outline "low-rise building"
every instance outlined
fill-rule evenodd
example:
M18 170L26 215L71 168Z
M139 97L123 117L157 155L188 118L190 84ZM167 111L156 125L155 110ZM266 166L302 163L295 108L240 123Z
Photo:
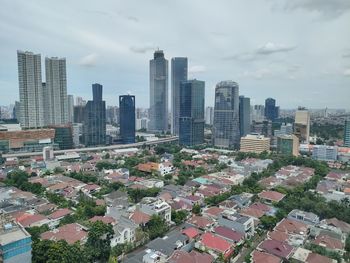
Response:
M221 214L218 220L218 225L226 227L230 229L233 229L238 232L244 234L246 238L249 238L255 235L255 230L254 221L252 217L241 215L237 213L228 213L226 210L225 212Z
M32 244L31 236L25 229L18 225L13 222L7 220L2 222L4 224L0 226L0 262L5 263L15 263L19 262L24 263L30 263L32 262L31 258Z
M313 159L321 161L336 161L337 159L338 151L338 147L336 146L319 145L315 145L313 146L312 157Z
M241 138L240 145L240 151L243 152L249 152L260 153L265 151L268 152L270 151L270 138L268 138L262 135L253 134L249 134L244 137Z
M167 223L171 223L171 207L169 204L162 200L157 198L145 197L140 203L140 211L141 211L149 215L153 215L154 214L158 215L164 219Z

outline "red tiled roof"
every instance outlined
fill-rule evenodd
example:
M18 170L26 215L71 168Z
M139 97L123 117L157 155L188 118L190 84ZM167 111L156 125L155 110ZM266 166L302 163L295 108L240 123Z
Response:
M191 224L195 225L200 228L205 228L213 223L212 222L211 220L201 216L193 216L188 222Z
M288 219L284 219L274 228L277 230L283 232L298 234L305 235L307 234L308 226L305 224L301 222L293 220Z
M112 224L116 223L116 221L113 217L107 216L95 216L92 218L88 220L91 222L102 221L103 223L108 224Z
M135 210L135 212L131 215L130 219L136 224L138 225L143 224L145 224L149 222L150 218L151 217L147 214L139 210Z
M258 202L256 202L249 206L251 208L258 209L265 212L269 212L272 208L269 206L265 204Z
M193 250L189 253L185 251L183 251L176 250L173 254L168 260L168 263L212 263L214 260L214 258L210 255L206 253L200 253L196 251Z
M244 239L244 234L240 233L226 227L220 226L219 226L214 229L215 234L216 234L223 237L233 241L236 242L238 242Z
M271 254L275 255L282 258L286 258L288 259L290 255L293 250L293 247L285 243L274 240L265 240L259 245L259 249L260 248Z
M193 227L189 227L182 231L182 233L189 237L191 239L192 239L198 236L199 235L199 231L195 228Z
M258 194L260 195L257 195L261 198L269 200L276 202L278 202L282 200L285 196L285 195L275 191L264 191Z
M65 216L70 214L74 212L69 209L65 208L61 209L59 209L54 212L50 215L49 216L50 219L54 219L54 220Z
M73 244L78 241L84 241L87 237L88 233L84 230L82 228L79 224L74 223L72 224L68 224L51 231L44 232L41 236L42 239L58 241L59 240L65 240L68 244Z
M277 241L283 242L287 242L289 237L287 233L276 230L273 231L268 233L269 238Z
M325 247L329 249L335 249L342 250L344 247L343 243L339 240L331 237L327 235L318 235L314 241L314 243L323 247Z
M205 213L208 214L209 214L213 216L217 216L225 210L218 207L214 207L216 206L212 207L208 208L210 209L205 210Z
M231 249L231 244L224 239L216 236L208 232L204 233L201 238L201 243L206 247L214 250L224 254L226 256L227 256L232 252L234 252Z
M41 221L49 219L46 216L38 214L34 214L23 213L20 217L16 218L16 221L22 225L24 227L30 227L32 224L37 223Z
M310 253L307 258L306 262L309 263L331 263L333 262L332 259L329 258L325 256L314 253Z
M261 218L265 213L265 212L260 210L248 207L249 208L245 208L240 211L240 215L241 214L249 216L256 218Z
M251 255L252 255L252 263L280 263L281 261L281 259L279 257L263 252L255 250Z
M342 231L342 232L346 233L350 233L350 224L347 223L343 221L339 220L336 218L332 218L330 219L326 219L325 221L328 225L332 225L336 227L341 229Z
M95 202L97 206L101 206L105 205L105 201L102 199L96 199Z

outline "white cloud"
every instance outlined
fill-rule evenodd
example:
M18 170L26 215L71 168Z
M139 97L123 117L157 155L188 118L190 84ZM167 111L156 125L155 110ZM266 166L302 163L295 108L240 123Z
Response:
M202 65L197 65L189 67L188 72L190 74L201 73L206 72L206 67Z
M255 53L259 55L269 55L275 53L279 53L288 52L293 50L297 47L293 46L280 44L276 44L272 42L269 42L257 49Z
M97 62L99 56L95 53L92 53L83 57L79 60L79 65L87 67L92 67L96 66Z
M332 18L339 16L349 11L350 9L350 1L348 0L286 0L285 7L286 10L294 10L301 9L312 12L316 12L325 16Z
M132 52L137 53L146 53L147 51L151 51L156 49L155 45L151 44L145 44L147 45L139 46L131 46L130 49Z
M350 77L350 68L346 69L345 69L343 73L344 76Z
M247 78L262 79L269 76L272 76L272 71L270 69L266 68L263 68L252 71L245 71L242 76Z

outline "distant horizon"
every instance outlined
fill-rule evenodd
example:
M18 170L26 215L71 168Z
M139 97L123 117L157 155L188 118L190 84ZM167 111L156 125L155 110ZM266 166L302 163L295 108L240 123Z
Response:
M273 97L281 108L292 109L301 105L311 108L349 108L350 86L350 36L347 32L350 21L350 5L337 1L328 4L321 1L310 5L301 1L290 2L286 0L276 1L224 1L219 4L207 0L187 2L183 0L161 3L155 0L144 2L133 0L120 3L106 1L104 5L79 1L72 2L67 5L60 2L35 1L27 2L15 0L3 3L0 12L0 27L2 31L0 38L0 86L4 96L0 99L0 104L10 104L19 99L19 94L16 51L21 50L41 54L43 70L45 57L65 57L67 62L67 84L68 94L82 97L88 101L91 97L91 83L101 83L104 87L104 99L108 105L118 105L118 95L130 93L136 95L136 107L149 108L149 62L153 57L153 52L158 48L164 51L165 57L169 62L174 57L187 57L189 62L189 78L206 81L206 106L214 105L214 88L217 83L224 80L233 80L239 84L240 94L251 98L251 104L263 105L265 98ZM169 95L171 89L169 73ZM156 16L152 10L158 10ZM181 19L177 18L180 11ZM196 12L200 6L201 12Z

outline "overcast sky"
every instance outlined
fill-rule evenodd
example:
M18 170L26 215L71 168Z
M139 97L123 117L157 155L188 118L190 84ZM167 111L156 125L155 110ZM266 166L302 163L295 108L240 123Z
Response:
M66 0L55 1L49 0L34 1L0 0L0 106L12 103L19 98L16 50L28 50L42 55L42 69L45 56L67 57L68 94L78 95L87 99L91 99L91 84L97 82L104 86L104 98L108 105L118 105L117 97L128 92L136 95L136 103L138 107L149 107L149 61L157 47L163 50L168 61L175 56L188 56L190 77L206 81L206 105L213 105L215 84L220 81L230 79L239 83L241 95L249 96L254 104L263 104L266 97L274 97L282 108L294 108L301 105L311 108L350 108L350 0L156 0L112 0L108 1Z

